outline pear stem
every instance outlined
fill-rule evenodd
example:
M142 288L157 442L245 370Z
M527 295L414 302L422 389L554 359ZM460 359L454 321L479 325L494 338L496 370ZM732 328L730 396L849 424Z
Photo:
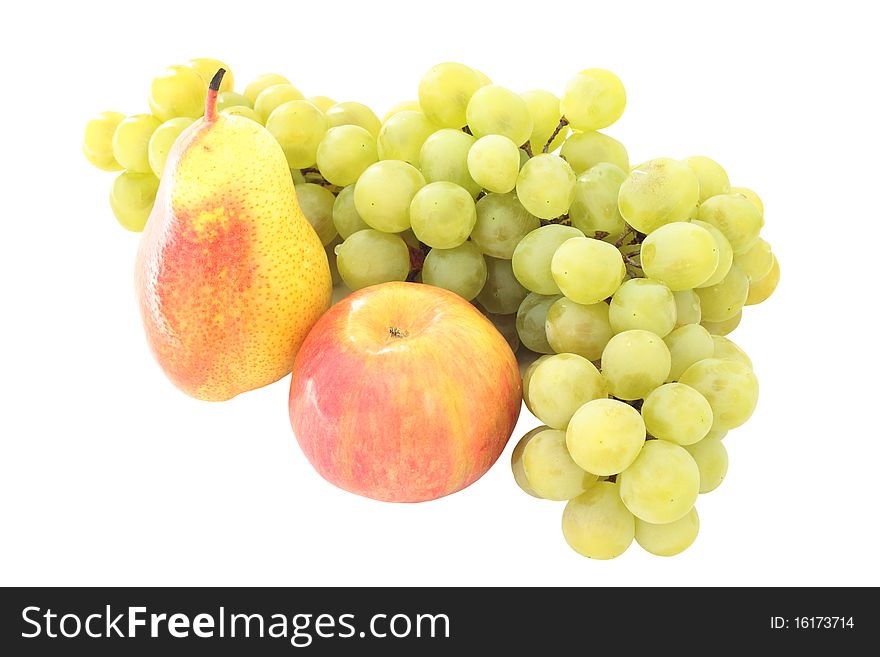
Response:
M205 117L206 121L213 122L217 120L217 99L218 93L222 79L226 71L221 67L214 76L209 84L206 98Z

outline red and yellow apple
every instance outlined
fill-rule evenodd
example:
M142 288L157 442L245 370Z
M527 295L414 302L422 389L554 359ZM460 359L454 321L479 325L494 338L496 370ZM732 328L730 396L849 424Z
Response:
M312 328L295 358L289 400L290 419L296 437L309 461L325 479L342 489L380 501L415 502L431 500L459 491L479 479L500 456L515 426L521 406L521 382L517 362L505 339L477 309L454 293L424 284L387 283L358 290L331 308Z

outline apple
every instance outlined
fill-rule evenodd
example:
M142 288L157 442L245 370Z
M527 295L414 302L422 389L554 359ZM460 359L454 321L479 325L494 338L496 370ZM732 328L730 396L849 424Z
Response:
M499 458L515 426L521 408L521 381L517 361L506 340L474 306L452 292L424 284L393 282L364 288L343 299L323 315L307 336L295 360L289 398L290 419L295 436L309 461L325 479L344 490L381 501L414 502L431 500L459 491L479 479Z

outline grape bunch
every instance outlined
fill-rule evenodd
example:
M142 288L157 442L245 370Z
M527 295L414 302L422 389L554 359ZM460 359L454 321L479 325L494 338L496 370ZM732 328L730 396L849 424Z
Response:
M524 372L523 396L528 409L545 425L526 433L512 454L515 481L531 496L567 502L562 522L565 539L577 552L592 558L614 558L634 541L656 555L673 555L689 547L698 532L697 495L716 489L726 474L728 459L722 438L751 417L759 389L748 355L727 337L740 323L744 307L766 301L779 282L779 265L762 233L763 201L749 188L731 186L724 168L708 157L654 158L631 168L626 146L603 132L623 114L627 97L621 81L610 71L589 68L574 75L559 97L544 89L518 93L493 83L482 71L451 61L432 67L419 82L417 99L396 103L381 119L365 104L305 96L282 75L262 74L237 94L228 71L218 97L218 110L259 122L274 136L286 156L302 211L324 244L335 280L352 290L391 281L416 281L445 288L476 304L517 351L538 356ZM150 213L166 157L177 136L203 112L208 81L223 63L213 58L168 68L150 84L150 114L101 113L87 124L83 150L97 168L122 172L111 187L111 207L122 226L140 232Z

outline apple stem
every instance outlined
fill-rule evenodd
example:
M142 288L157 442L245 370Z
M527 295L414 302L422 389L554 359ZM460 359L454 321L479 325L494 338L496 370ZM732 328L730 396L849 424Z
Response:
M209 85L206 99L205 118L208 122L214 122L217 118L217 99L218 93L222 79L226 71L221 67L212 79Z
M399 338L404 338L408 337L408 331L401 331L397 326L393 326L389 328L389 332L392 337Z

